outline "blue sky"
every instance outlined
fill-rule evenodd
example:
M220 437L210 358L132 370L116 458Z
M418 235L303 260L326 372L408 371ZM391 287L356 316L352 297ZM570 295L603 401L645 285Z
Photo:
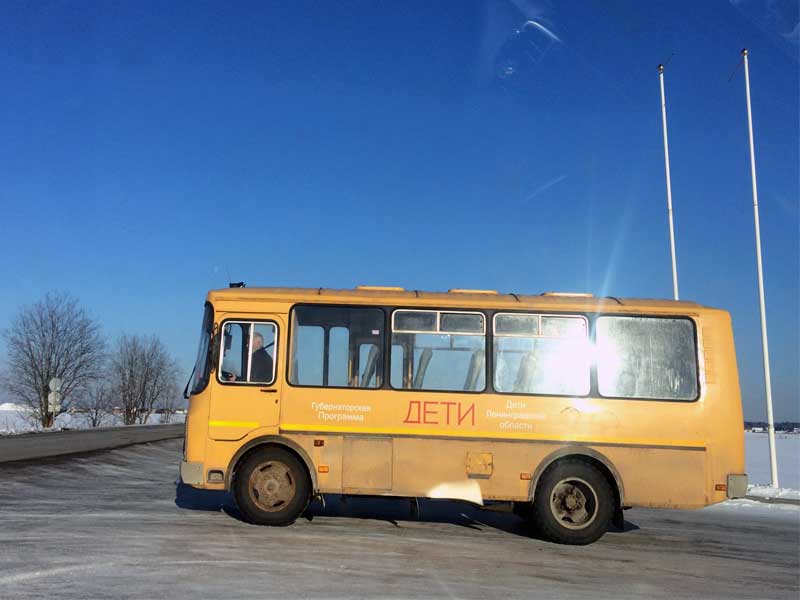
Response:
M665 60L680 296L732 311L746 419L765 418L743 74L736 67L743 47L751 49L751 74L767 303L776 418L800 420L798 372L798 227L799 167L798 4L790 1L548 3L498 0L494 2L318 3L148 3L26 2L0 5L0 131L1 223L0 328L20 309L52 289L70 292L101 322L110 340L123 331L159 334L188 372L195 350L205 292L235 279L258 285L349 287L359 284L392 284L414 289L487 288L524 293L558 290L621 296L670 297L672 293L657 68Z

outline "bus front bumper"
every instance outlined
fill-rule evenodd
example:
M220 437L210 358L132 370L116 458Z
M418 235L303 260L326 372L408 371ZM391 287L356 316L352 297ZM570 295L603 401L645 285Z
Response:
M745 497L748 489L748 478L747 474L729 474L727 477L727 497L730 499Z
M200 485L204 483L203 476L203 463L197 462L193 462L181 461L180 470L181 479L185 484L192 485Z

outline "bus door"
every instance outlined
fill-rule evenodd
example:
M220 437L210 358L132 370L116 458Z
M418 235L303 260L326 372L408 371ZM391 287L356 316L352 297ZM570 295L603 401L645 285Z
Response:
M278 426L281 390L278 368L281 321L277 316L268 316L257 320L223 320L221 329L222 335L217 372L218 391L213 394L209 418L209 436L216 440L239 440L256 428Z

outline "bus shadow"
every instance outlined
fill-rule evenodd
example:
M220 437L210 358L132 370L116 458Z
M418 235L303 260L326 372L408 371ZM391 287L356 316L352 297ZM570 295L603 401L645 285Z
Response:
M515 535L526 537L535 537L535 533L523 519L509 512L497 512L484 510L472 504L450 500L416 499L379 497L326 495L324 507L317 499L310 505L304 517L311 520L316 517L350 518L383 521L400 528L404 523L415 522L449 524L476 531L499 530Z
M626 533L639 530L639 526L625 519L622 528L615 526L617 525L610 524L607 532L615 534L622 533Z
M481 510L470 504L454 501L418 499L418 514L410 499L363 496L345 496L326 494L324 504L318 499L313 499L301 518L312 522L315 517L348 518L383 521L398 527L404 522L448 523L479 531L488 528L499 529L519 535L530 536L525 521L510 513L495 513ZM176 484L175 504L178 508L195 511L224 512L239 521L243 520L231 492L196 489L178 480Z
M449 500L417 499L368 496L346 496L326 494L324 504L318 498L312 501L301 518L310 521L317 517L362 519L387 522L398 528L409 522L449 524L476 531L498 530L509 534L536 539L542 539L529 522L510 512L491 511L465 502ZM244 521L236 505L232 494L224 491L204 490L197 489L178 481L176 485L175 505L180 509L200 511L222 512L239 521ZM618 534L638 530L638 526L626 520L623 529L610 525L607 533Z
M179 480L176 484L175 504L178 508L189 510L216 512L221 511L238 520L243 521L231 492L211 490L203 490L194 488L186 484Z
M361 496L326 495L324 507L317 499L310 505L304 516L310 520L317 516L379 520L388 522L397 527L406 522L416 522L451 524L478 531L493 529L524 537L542 539L530 522L509 511L493 510L460 501L448 500L420 499L400 498ZM640 529L637 525L626 520L621 528L609 524L608 533L625 533Z

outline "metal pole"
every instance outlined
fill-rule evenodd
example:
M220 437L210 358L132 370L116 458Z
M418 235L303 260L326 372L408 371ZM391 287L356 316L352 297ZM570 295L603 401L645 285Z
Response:
M771 486L777 488L779 484L778 479L771 386L765 305L760 230L755 162L750 90L748 57L749 53L747 49L743 49L747 109L753 201L757 263L763 358L767 411L771 477Z
M672 202L671 181L668 143L665 96L664 83L664 64L658 66L661 96L661 104L663 131L667 197L670 238L674 300L679 299L674 229Z

